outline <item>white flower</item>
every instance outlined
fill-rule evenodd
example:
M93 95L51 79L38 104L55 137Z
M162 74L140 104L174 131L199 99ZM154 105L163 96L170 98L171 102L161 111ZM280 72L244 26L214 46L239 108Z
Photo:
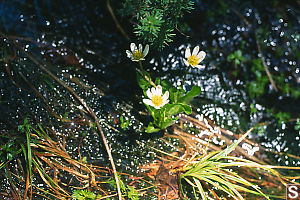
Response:
M199 46L196 46L193 50L193 51L191 55L191 51L189 47L186 48L185 55L185 59L183 58L184 63L188 66L191 65L192 67L203 68L205 67L203 65L199 65L200 62L205 58L206 54L204 51L200 51L199 53Z
M169 93L167 90L163 96L162 93L162 87L159 85L155 86L157 87L152 87L150 91L150 87L146 92L146 93L149 99L143 99L143 101L144 103L153 107L157 109L159 109L169 102L168 97L169 99Z
M131 51L127 50L126 49L127 57L129 58L133 61L137 61L137 62L141 60L146 60L144 59L147 54L148 54L149 50L149 45L146 45L144 51L142 51L142 46L143 45L139 44L138 49L135 43L131 43L130 46Z

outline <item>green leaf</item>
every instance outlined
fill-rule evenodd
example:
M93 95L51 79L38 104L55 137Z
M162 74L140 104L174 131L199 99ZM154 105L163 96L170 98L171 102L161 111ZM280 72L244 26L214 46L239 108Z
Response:
M155 128L152 122L150 122L148 126L145 131L145 132L150 133L157 132L161 129L158 128Z
M185 112L187 114L191 114L192 110L192 108L188 105L180 103L175 103L177 104L168 104L164 106L165 112L165 114L167 117L176 115L180 113Z
M132 186L128 186L128 198L130 198L132 200L139 200L139 194L137 190Z
M194 97L198 96L201 92L201 88L198 86L193 86L191 90L185 95L178 99L178 102L181 103L187 104L191 102Z
M160 128L163 129L164 129L170 126L175 123L178 118L178 117L174 118L168 118L164 120L161 124Z
M234 59L234 54L229 54L227 57L227 61L230 61Z
M194 182L195 182L200 193L203 200L206 200L207 199L205 193L201 184L199 180L200 179L194 178L193 177Z
M188 115L192 113L192 107L190 105L182 104L180 105L184 108L184 112Z
M157 109L156 109L153 107L146 104L145 105L150 113L154 120L157 120L160 116L160 111Z
M173 116L178 114L184 111L183 105L182 107L181 104L168 104L164 106L166 116Z
M234 61L235 65L239 65L240 64L240 60L236 59Z
M93 193L93 192L85 190L75 190L74 192L73 190L72 198L79 200L94 200L96 198L96 194Z
M242 56L242 51L241 50L237 50L236 52L235 50L236 58L241 58Z
M182 93L182 92L174 87L171 87L169 90L169 97L171 102L173 103L177 103L179 97L181 97Z
M122 115L120 118L121 124L120 125L123 130L125 130L128 126L130 122L128 121L124 121L124 119Z

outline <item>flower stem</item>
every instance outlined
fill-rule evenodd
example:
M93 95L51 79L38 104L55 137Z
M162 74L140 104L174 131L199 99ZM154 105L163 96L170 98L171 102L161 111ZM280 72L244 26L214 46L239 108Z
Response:
M145 71L141 62L140 60L139 62L140 70L136 69L142 76L143 78L144 76L145 80L149 82L152 86L156 87L155 83L151 81L151 78L146 75L148 74L144 73L147 71Z
M188 71L192 68L191 67L190 65L185 73L181 87L182 87L183 90L183 86L185 82Z
M141 61L139 61L139 65L142 73L144 73L144 69Z

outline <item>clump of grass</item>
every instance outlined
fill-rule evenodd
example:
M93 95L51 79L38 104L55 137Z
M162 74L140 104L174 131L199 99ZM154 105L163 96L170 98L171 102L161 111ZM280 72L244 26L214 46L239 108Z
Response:
M230 156L228 156L243 139L250 133L252 129L251 129L242 136L241 138L225 149L221 151L215 151L208 154L203 157L198 161L192 164L189 161L182 170L187 171L180 176L181 193L185 194L182 184L183 180L192 186L196 200L197 198L197 191L199 192L202 199L206 200L208 195L204 188L207 188L213 196L218 197L217 193L212 190L209 185L216 188L218 190L228 194L230 198L237 199L244 199L241 193L242 192L250 193L262 196L268 199L270 198L261 191L257 185L253 184L240 176L236 173L231 170L231 167L242 167L258 168L265 169L270 171L271 169L267 166L262 165L258 163L246 159Z

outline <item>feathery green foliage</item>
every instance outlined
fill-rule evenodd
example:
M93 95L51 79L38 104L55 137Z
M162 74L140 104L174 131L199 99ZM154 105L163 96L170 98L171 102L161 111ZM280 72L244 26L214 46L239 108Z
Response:
M72 195L72 199L73 198L77 200L95 200L96 198L96 194L93 193L93 192L85 190L74 190Z
M193 2L189 0L162 0L148 1L144 0L140 1L134 0L124 0L123 7L120 11L121 15L125 17L131 17L134 25L135 33L141 41L153 45L161 50L167 44L172 41L172 37L175 35L174 31L180 22L180 20L184 15L185 13L189 13L193 8Z

